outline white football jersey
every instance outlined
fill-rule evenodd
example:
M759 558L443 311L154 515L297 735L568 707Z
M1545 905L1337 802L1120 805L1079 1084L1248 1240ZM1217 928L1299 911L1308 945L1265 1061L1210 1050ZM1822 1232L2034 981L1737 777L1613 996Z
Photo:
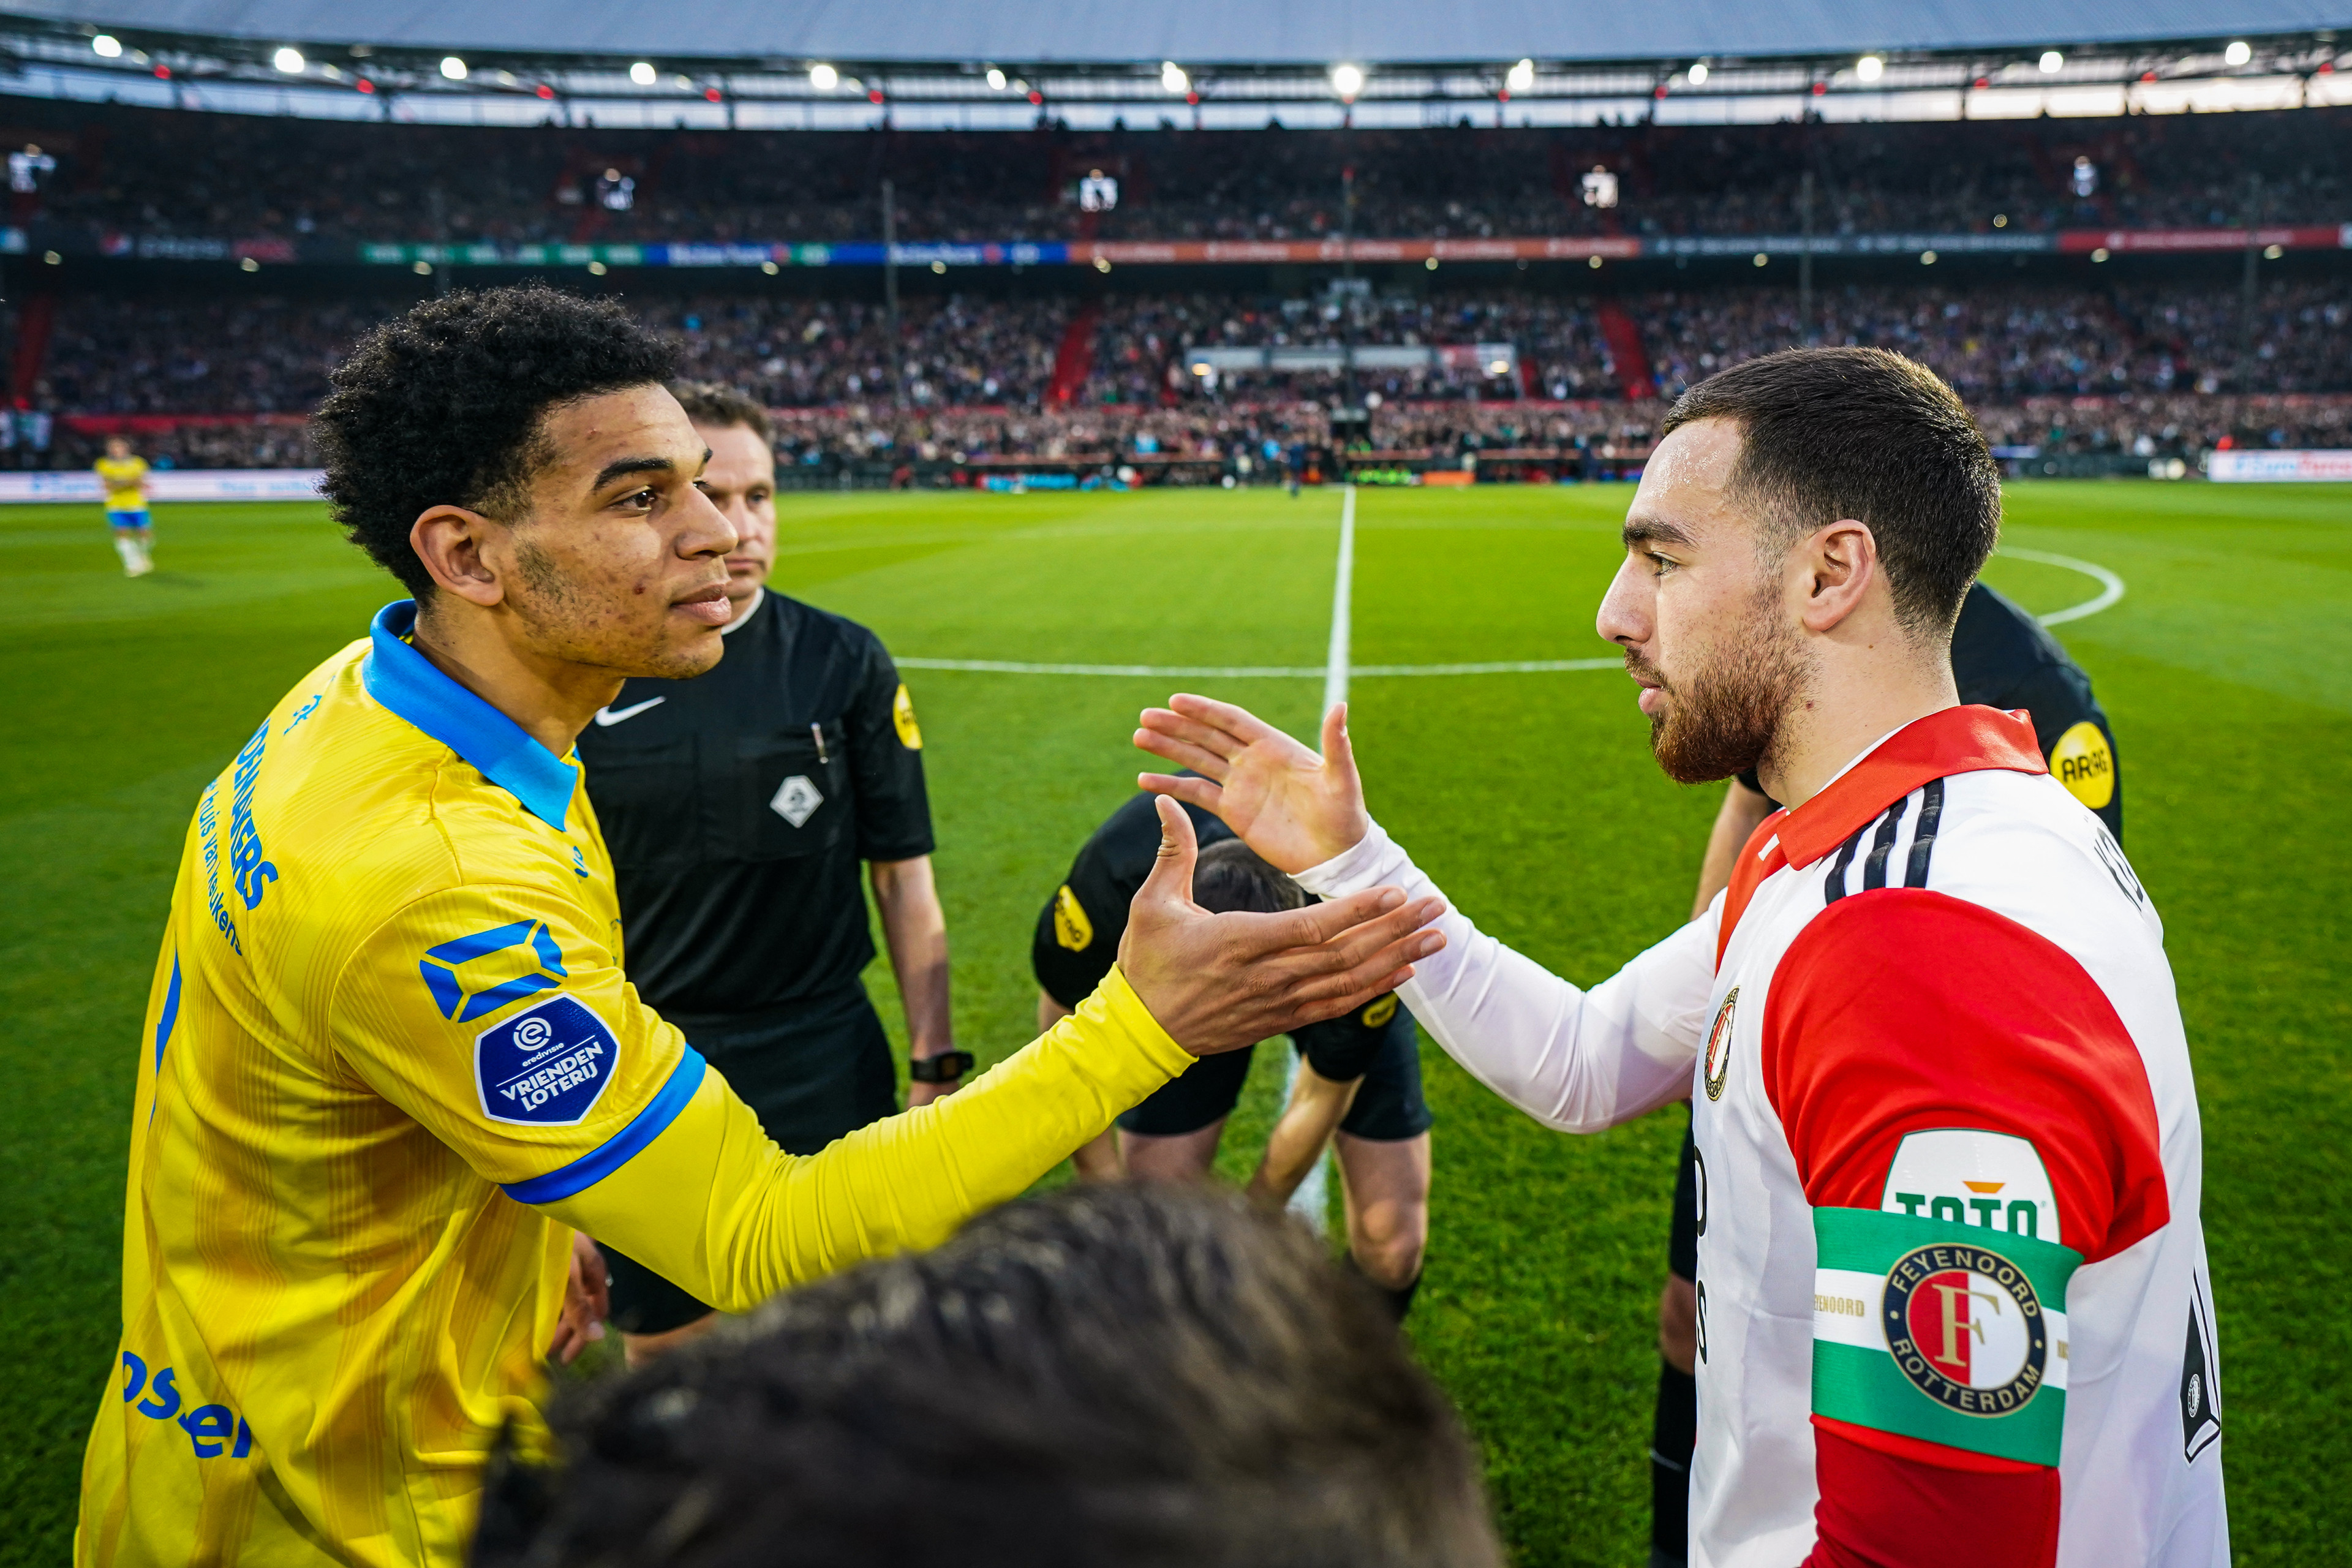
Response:
M2054 1533L1985 1541L1985 1563L2222 1568L2230 1561L2221 1468L2219 1360L2199 1211L2201 1152L2194 1086L2158 919L2106 828L2048 775L2029 724L1986 708L1952 708L1897 730L1801 807L1767 819L1709 911L1585 993L1448 914L1446 946L1401 991L1408 1007L1465 1068L1549 1126L1596 1131L1689 1095L1698 1158L1699 1426L1692 1472L1691 1563L1708 1568L1790 1568L1826 1539L1899 1546L1906 1528L1949 1528L1985 1483L2045 1500ZM1417 897L1436 889L1377 827L1363 844L1297 879L1326 897L1391 883Z

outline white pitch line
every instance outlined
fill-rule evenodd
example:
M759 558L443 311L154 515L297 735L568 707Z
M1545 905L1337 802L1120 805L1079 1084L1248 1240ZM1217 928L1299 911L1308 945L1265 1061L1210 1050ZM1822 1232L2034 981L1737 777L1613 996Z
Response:
M1326 666L1322 712L1347 700L1349 678L1352 581L1355 533L1356 488L1351 484L1344 486L1339 545Z
M2101 584L2102 592L2090 600L2036 617L2042 626L2053 626L2084 618L2107 609L2126 596L2126 584L2119 575L2108 568L2074 557L2012 547L2001 547L1999 554L2080 572Z
M1356 488L1351 484L1343 488L1339 546L1324 681L1322 713L1348 699L1350 671L1352 578L1355 540ZM1287 1207L1320 1236L1328 1229L1328 1175L1333 1157L1328 1142L1291 1197ZM1295 1093L1299 1073L1298 1054L1294 1048L1286 1064L1283 1096L1286 1109Z

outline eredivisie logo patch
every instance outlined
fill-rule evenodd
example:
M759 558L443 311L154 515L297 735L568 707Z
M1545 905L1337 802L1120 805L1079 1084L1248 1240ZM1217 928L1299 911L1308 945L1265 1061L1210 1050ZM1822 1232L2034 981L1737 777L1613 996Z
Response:
M2049 1329L2038 1293L2023 1268L1989 1247L1936 1245L1916 1248L1899 1258L1886 1276L1881 1313L1895 1368L1919 1390L1948 1408L1974 1416L2000 1416L2019 1411L2042 1389L2051 1352Z

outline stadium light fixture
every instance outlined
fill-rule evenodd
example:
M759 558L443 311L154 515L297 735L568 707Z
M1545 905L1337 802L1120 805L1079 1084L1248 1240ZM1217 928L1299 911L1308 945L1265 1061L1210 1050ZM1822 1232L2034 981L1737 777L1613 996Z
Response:
M305 68L305 58L299 51L290 47L281 47L273 54L273 64L276 69L285 74L299 74Z
M2040 57L2038 61L2039 68L2043 74L2055 74L2063 67L2064 59L2063 53L2054 49L2044 51Z
M93 52L101 58L110 59L119 58L123 51L120 41L110 35L100 34L93 37L90 41Z
M1531 58L1523 58L1509 68L1506 80L1506 86L1510 92L1525 93L1533 87L1536 78L1536 68Z
M1693 86L1704 85L1710 73L1710 68L1705 61L1692 63L1687 71L1687 79Z
M1885 62L1881 57L1873 54L1861 57L1855 64L1855 74L1858 79L1866 83L1879 80L1884 73Z
M991 90L1003 91L1007 88L1007 78L1001 68L992 67L987 70L985 79Z
M2227 45L2224 53L2225 62L2231 67L2243 66L2250 62L2252 56L2251 45L2242 40L2233 40Z
M832 91L839 83L839 74L835 67L826 63L815 63L809 68L808 78L811 86L816 90L823 92Z
M628 68L628 75L631 81L638 87L651 87L656 83L657 73L651 62L642 61L634 62Z
M1342 63L1333 67L1329 73L1329 79L1334 89L1343 100L1351 100L1361 91L1365 82L1365 74L1361 68L1352 64Z
M462 81L467 79L468 69L466 62L459 57L450 56L443 58L439 63L439 71L444 78L455 81Z
M1189 92L1191 84L1188 74L1173 61L1164 61L1161 68L1160 80L1163 90L1172 95L1182 95Z

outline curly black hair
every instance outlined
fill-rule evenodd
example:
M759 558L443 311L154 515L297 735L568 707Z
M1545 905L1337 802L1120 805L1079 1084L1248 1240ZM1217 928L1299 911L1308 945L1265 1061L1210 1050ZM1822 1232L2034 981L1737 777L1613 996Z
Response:
M675 373L675 350L611 301L591 300L533 282L517 287L458 291L422 303L369 332L331 374L333 389L314 414L310 427L326 459L323 489L333 516L355 542L422 602L434 584L409 542L419 514L436 504L455 504L497 516L518 502L545 457L536 439L544 415L557 405L604 393L667 382Z

